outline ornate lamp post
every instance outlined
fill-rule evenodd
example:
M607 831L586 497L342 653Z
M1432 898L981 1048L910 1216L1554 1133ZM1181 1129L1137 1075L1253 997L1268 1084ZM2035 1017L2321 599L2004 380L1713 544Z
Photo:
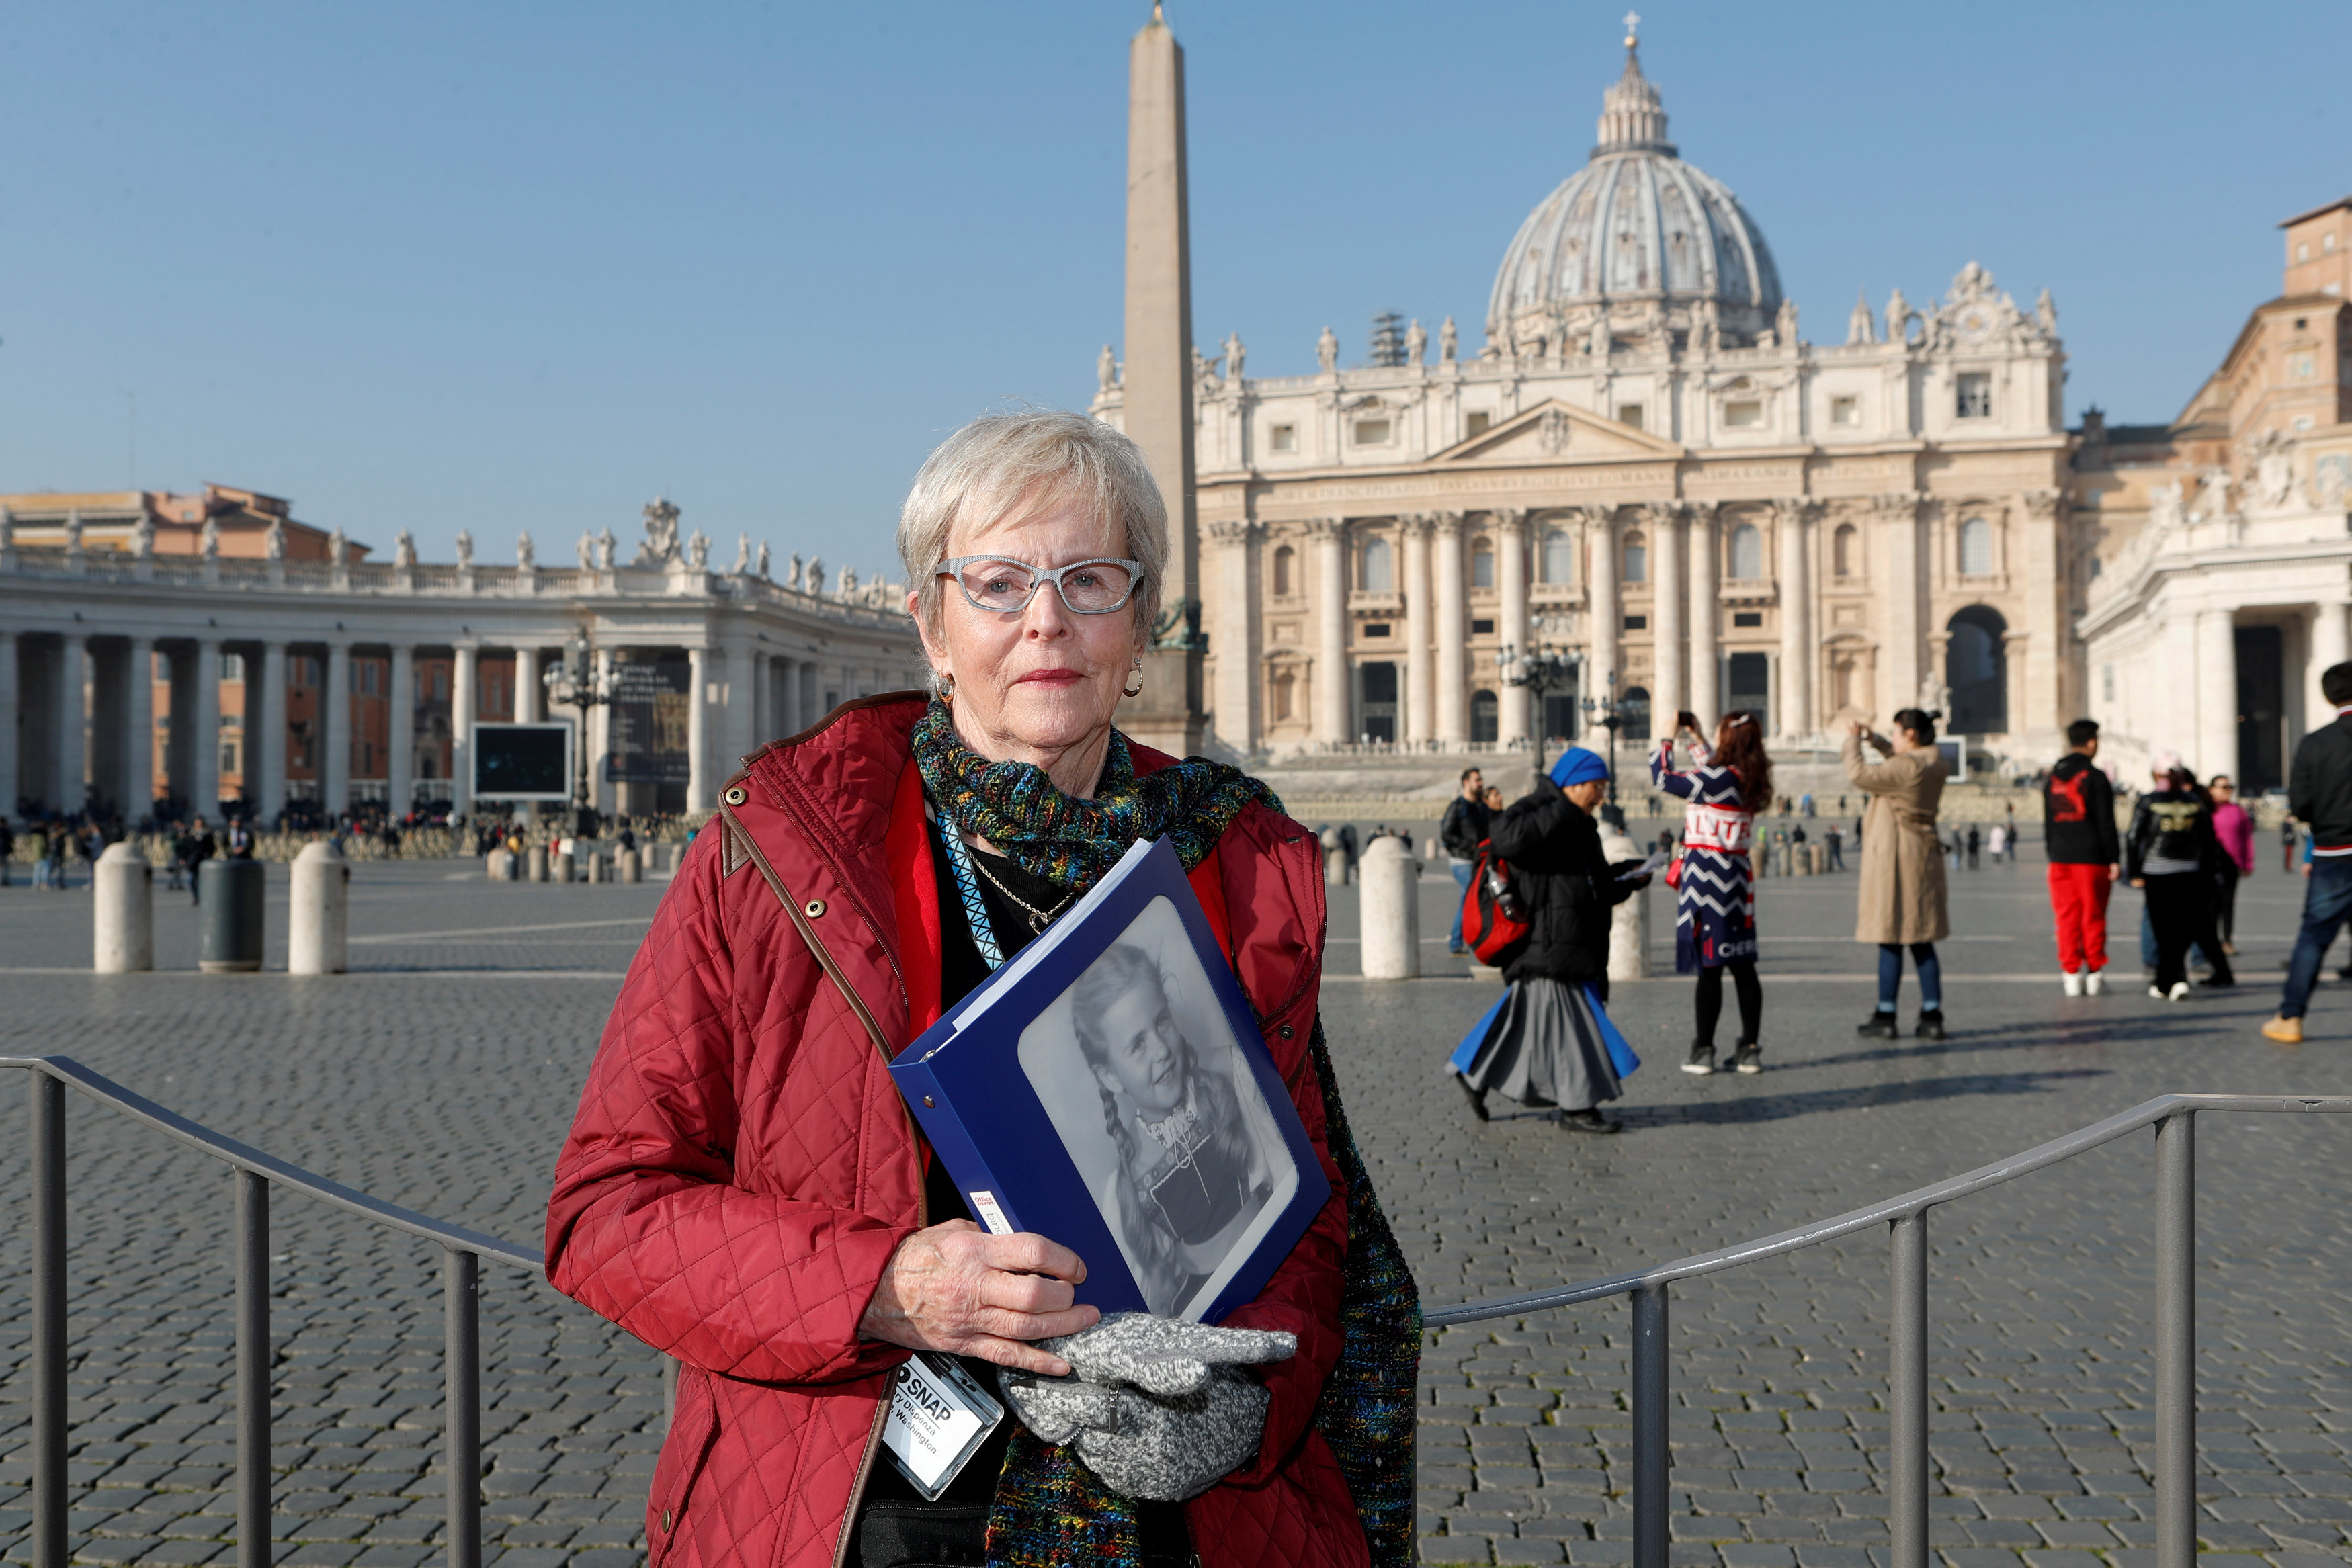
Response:
M572 706L580 714L572 804L574 834L593 838L598 826L589 783L588 739L591 710L613 700L608 681L597 667L593 644L585 628L574 632L567 660L549 666L543 676L550 706Z
M1608 758L1610 771L1606 804L1603 810L1603 819L1622 831L1624 825L1622 809L1617 805L1617 789L1615 747L1617 732L1627 721L1616 692L1617 675L1614 670L1608 673L1605 694L1598 698L1589 695L1583 698L1581 706L1589 723L1598 723L1608 731Z
M1504 685L1528 687L1535 695L1539 725L1543 696L1550 693L1575 689L1579 681L1584 656L1571 651L1563 640L1570 627L1565 615L1548 614L1535 618L1529 627L1533 645L1524 649L1507 643L1496 653L1498 677ZM1536 742L1535 768L1539 774L1543 768L1541 740Z

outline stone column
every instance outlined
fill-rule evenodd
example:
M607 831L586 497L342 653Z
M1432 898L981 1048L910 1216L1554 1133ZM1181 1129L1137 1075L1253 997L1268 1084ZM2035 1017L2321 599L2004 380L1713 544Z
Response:
M1580 695L1602 701L1614 695L1611 678L1620 671L1619 642L1622 613L1619 590L1620 548L1614 511L1608 507L1586 508L1586 552L1590 586L1588 653ZM1584 742L1589 747L1598 741L1604 751L1609 733L1598 724L1597 707Z
M1399 731L1408 744L1423 747L1435 738L1434 667L1432 644L1433 623L1430 519L1426 515L1411 515L1401 519L1403 549L1403 586L1405 600L1406 661L1403 723Z
M351 652L348 643L328 643L324 685L320 695L324 710L320 726L322 738L317 772L320 810L331 821L349 808L352 740Z
M798 716L799 700L799 661L780 657L776 662L774 676L775 691L774 711L777 734L781 737L796 734L803 726Z
M149 811L154 798L153 696L153 643L152 638L133 636L129 644L121 747L121 779L117 789L125 819L133 821ZM251 779L253 763L248 735L247 778ZM5 805L13 809L14 794L5 797Z
M711 810L710 785L707 737L707 689L709 667L708 653L703 647L689 647L689 693L688 739L689 775L687 788L686 809L688 813Z
M1924 674L1920 658L1925 644L1917 497L1908 492L1878 497L1873 505L1879 525L1881 548L1873 554L1874 568L1884 563L1883 577L1874 570L1879 617L1880 675L1874 710L1882 718L1917 703Z
M718 762L715 783L733 775L741 766L741 759L757 746L752 708L754 655L749 645L739 643L725 651L725 673L722 689L725 699L723 754Z
M1216 737L1230 749L1247 756L1258 745L1259 639L1254 601L1255 556L1262 530L1257 523L1244 518L1218 520L1206 528L1216 547L1214 620L1210 649L1215 663L1214 685L1209 699Z
M607 703L593 707L585 743L588 747L586 761L590 803L601 813L609 814L615 810L614 787L606 778L605 761L611 748L611 706ZM602 691L611 691L616 650L600 644L594 653L595 668Z
M541 679L540 650L530 645L518 644L514 651L515 661L513 717L515 722L541 722L545 716L544 696L545 689Z
M1170 552L1163 603L1201 597L1194 500L1193 340L1190 310L1188 193L1183 52L1156 11L1151 20L1131 41L1128 158L1122 426L1141 449L1161 491L1169 521Z
M223 647L218 638L198 640L194 664L194 731L192 758L192 811L216 824L220 819L220 743L221 732L219 690Z
M1677 503L1654 505L1645 508L1645 526L1651 537L1654 665L1650 707L1653 731L1668 733L1673 716L1685 703L1683 635L1685 592L1684 578L1684 527L1688 507ZM1637 747L1649 737L1631 737Z
M1717 510L1714 503L1697 503L1691 510L1687 570L1688 706L1709 734L1720 715L1718 627L1720 615ZM1674 716L1669 711L1663 716L1669 725Z
M1780 548L1780 690L1774 694L1781 736L1791 738L1811 734L1814 727L1812 713L1812 646L1807 522L1813 505L1803 501L1788 501L1774 508Z
M1318 638L1311 731L1316 741L1337 744L1354 739L1348 653L1348 583L1345 522L1341 519L1318 518L1307 525L1313 559Z
M414 650L409 644L395 644L391 648L387 746L389 753L385 773L387 784L386 811L388 819L396 821L412 808L415 714Z
M473 772L472 741L474 727L477 721L478 691L478 647L461 643L453 648L451 725L452 728L451 796L452 812L471 816Z
M249 767L257 787L249 791L261 823L274 824L286 801L288 722L287 713L288 649L284 641L271 641L262 644L258 685L248 685Z
M2238 772L2238 711L2233 617L2230 610L2202 610L2196 616L2196 674L2197 751L2191 765L2201 779L2218 772L2235 778Z
M53 751L55 776L51 783L51 809L68 813L80 810L86 797L85 684L87 677L87 637L70 633L62 638L57 677L58 698L50 710L57 716Z
M1463 568L1462 514L1449 511L1433 514L1433 522L1434 627L1434 737L1442 748L1460 750L1468 741L1468 685L1469 656L1465 633L1465 602Z
M2314 606L2304 727L2305 734L2332 721L2335 706L2327 701L2320 683L2326 669L2352 658L2352 628L2347 628L2347 612L2352 610L2345 601L2322 601ZM5 772L0 772L0 784L5 783ZM5 700L5 688L0 688L0 700ZM8 656L0 652L0 660Z
M19 797L29 792L23 788L19 738L19 716L24 712L17 633L0 630L0 813L14 819ZM0 537L5 537L5 529L0 528Z
M1499 634L1504 643L1530 652L1527 513L1518 507L1494 511ZM1498 693L1498 741L1507 745L1516 739L1528 741L1539 754L1541 737L1535 735L1533 689L1525 685L1503 685Z
M194 743L195 737L194 682L191 665L197 656L192 648L182 646L167 653L169 722L166 737L165 768L168 793L184 802L194 800Z
M2024 704L2028 674L2031 665L2032 633L2022 631L2009 631L2003 636L2001 652L2007 701L2005 716L2006 734L2014 740L2024 736L2029 729Z

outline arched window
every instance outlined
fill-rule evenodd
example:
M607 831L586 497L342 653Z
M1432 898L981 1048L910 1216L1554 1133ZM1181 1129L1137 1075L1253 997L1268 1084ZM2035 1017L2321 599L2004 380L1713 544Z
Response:
M1992 531L1990 523L1980 516L1963 520L1958 529L1958 556L1960 575L1964 577L1986 577L1993 574Z
M1763 577L1761 534L1754 524L1741 523L1733 529L1730 538L1728 576L1735 580L1750 580Z
M1275 674L1270 683L1269 706L1271 721L1285 722L1292 719L1295 687L1294 677L1290 671L1283 670Z
M1499 737L1499 706L1496 694L1489 689L1473 692L1471 706L1471 741L1481 743L1495 743Z
M1392 548L1387 539L1376 538L1366 542L1361 552L1360 586L1366 591L1388 591L1393 589Z
M2008 731L2004 617L1988 606L1973 605L1956 612L1948 624L1946 681L1951 691L1951 707L1948 727L1953 734L1997 734Z
M1284 545L1276 549L1273 565L1273 592L1278 597L1286 597L1294 593L1293 576L1297 554L1291 546Z
M1471 584L1472 588L1491 589L1496 585L1495 558L1491 539L1482 536L1473 538L1471 559Z
M1639 583L1647 581L1647 555L1644 537L1640 532L1630 532L1624 536L1622 543L1622 580L1626 583Z
M1857 543L1857 531L1852 524L1842 524L1835 530L1832 542L1832 574L1840 579L1854 576L1854 558Z
M1631 738L1638 745L1652 735L1650 717L1650 695L1645 687L1634 686L1627 689L1619 701L1620 724L1618 735Z
M1573 580L1573 538L1566 528L1549 528L1543 532L1540 549L1540 580L1546 584L1565 585Z

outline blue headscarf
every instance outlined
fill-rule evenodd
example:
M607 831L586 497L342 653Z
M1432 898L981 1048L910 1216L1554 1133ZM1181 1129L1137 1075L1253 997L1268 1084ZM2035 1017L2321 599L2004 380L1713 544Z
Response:
M1555 784L1564 789L1573 784L1610 779L1610 768L1600 755L1583 747L1570 747L1551 767L1549 776Z

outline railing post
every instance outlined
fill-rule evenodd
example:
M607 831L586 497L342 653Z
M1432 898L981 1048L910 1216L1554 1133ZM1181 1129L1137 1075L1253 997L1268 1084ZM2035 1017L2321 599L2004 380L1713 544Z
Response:
M35 1223L32 1315L34 1521L31 1551L36 1568L64 1568L67 1559L67 1447L66 1135L64 1082L36 1068L29 1075Z
M1927 1411L1927 1210L1918 1213L1893 1220L1891 1226L1892 1295L1890 1330L1889 1421L1890 1425L1889 1499L1891 1568L1927 1568L1928 1416Z
M446 1247L443 1261L445 1303L445 1461L446 1468L446 1535L448 1568L480 1568L480 1381L478 1317L478 1258L472 1252Z
M1638 1286L1633 1291L1633 1568L1666 1568L1669 1550L1667 1521L1669 1448L1669 1416L1666 1350L1668 1320L1666 1287L1661 1283Z
M274 1355L271 1334L269 1248L270 1198L268 1180L255 1172L235 1170L237 1244L236 1267L238 1540L238 1568L268 1568L273 1559L271 1523L271 1395Z
M2156 1396L2158 1451L2155 1480L2158 1568L2193 1568L2196 1561L2196 1456L2195 1203L2194 1113L2181 1110L2157 1123L2158 1181Z

